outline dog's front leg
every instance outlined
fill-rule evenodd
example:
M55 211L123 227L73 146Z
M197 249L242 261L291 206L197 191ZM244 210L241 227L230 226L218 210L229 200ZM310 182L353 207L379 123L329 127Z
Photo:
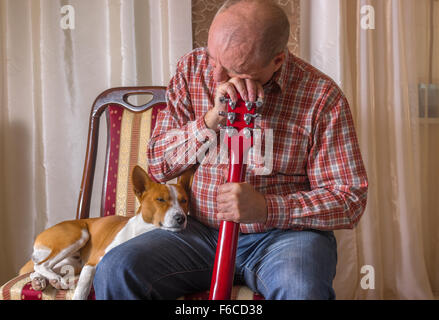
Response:
M85 265L82 269L79 278L72 300L85 300L87 299L90 292L94 277L96 269L96 267L91 265Z

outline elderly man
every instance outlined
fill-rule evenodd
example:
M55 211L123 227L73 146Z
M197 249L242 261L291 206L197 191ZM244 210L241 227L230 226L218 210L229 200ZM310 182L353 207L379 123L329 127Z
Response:
M195 49L180 60L167 90L168 106L159 116L149 144L148 155L150 174L158 181L168 181L195 165L195 161L180 161L185 157L190 158L191 154L219 141L218 125L225 121L221 113L226 107L219 99L227 94L236 102L238 92L244 100L263 100L264 104L258 112L263 116L255 121L262 131L270 129L273 134L273 160L269 174L256 175L257 165L249 165L244 183L226 183L224 173L228 167L220 162L201 162L194 175L191 193L191 213L186 230L176 233L160 230L149 232L131 240L109 252L98 265L94 284L97 299L174 299L184 295L209 289L217 244L218 230L221 220L240 222L240 233L237 250L235 282L245 284L268 299L335 299L332 283L336 271L337 255L336 242L332 229L353 228L358 222L365 209L368 184L347 100L332 80L308 64L289 53L286 47L289 36L289 22L283 11L270 1L246 0L235 0L226 2L216 15L209 31L208 47ZM178 131L178 144L169 144Z

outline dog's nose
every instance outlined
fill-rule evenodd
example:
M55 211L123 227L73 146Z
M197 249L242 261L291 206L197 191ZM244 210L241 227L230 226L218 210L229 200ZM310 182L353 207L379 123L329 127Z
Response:
M179 214L175 216L175 219L177 223L181 225L182 223L183 225L186 220L186 218L184 214Z

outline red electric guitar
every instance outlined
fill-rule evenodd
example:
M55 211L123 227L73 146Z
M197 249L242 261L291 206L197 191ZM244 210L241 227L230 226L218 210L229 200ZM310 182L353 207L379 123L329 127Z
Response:
M227 103L227 113L221 114L227 117L227 125L222 128L226 130L225 139L225 143L227 143L229 152L229 169L227 182L243 182L245 179L246 166L244 162L253 143L253 139L254 119L260 115L256 113L256 108L262 105L261 100L255 103L249 102L244 102L238 94L238 99L236 103L227 98L222 98L221 103ZM216 255L212 277L209 300L229 300L231 296L231 292L233 284L235 265L236 253L239 231L239 224L234 222L226 221L222 221L220 227Z

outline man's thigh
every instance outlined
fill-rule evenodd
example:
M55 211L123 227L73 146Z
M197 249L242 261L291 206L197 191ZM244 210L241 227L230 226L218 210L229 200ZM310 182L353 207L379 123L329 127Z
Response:
M116 247L106 254L97 267L94 284L97 299L174 299L185 294L208 289L212 270L216 247L216 233L189 216L187 228L180 232L173 232L157 229L143 234Z
M310 230L299 231L285 230L274 230L261 237L258 245L247 258L242 267L241 273L247 285L252 289L263 294L266 299L334 299L335 295L332 285L336 270L337 258L337 249L336 242L333 232ZM243 246L245 246L245 239L243 239Z

